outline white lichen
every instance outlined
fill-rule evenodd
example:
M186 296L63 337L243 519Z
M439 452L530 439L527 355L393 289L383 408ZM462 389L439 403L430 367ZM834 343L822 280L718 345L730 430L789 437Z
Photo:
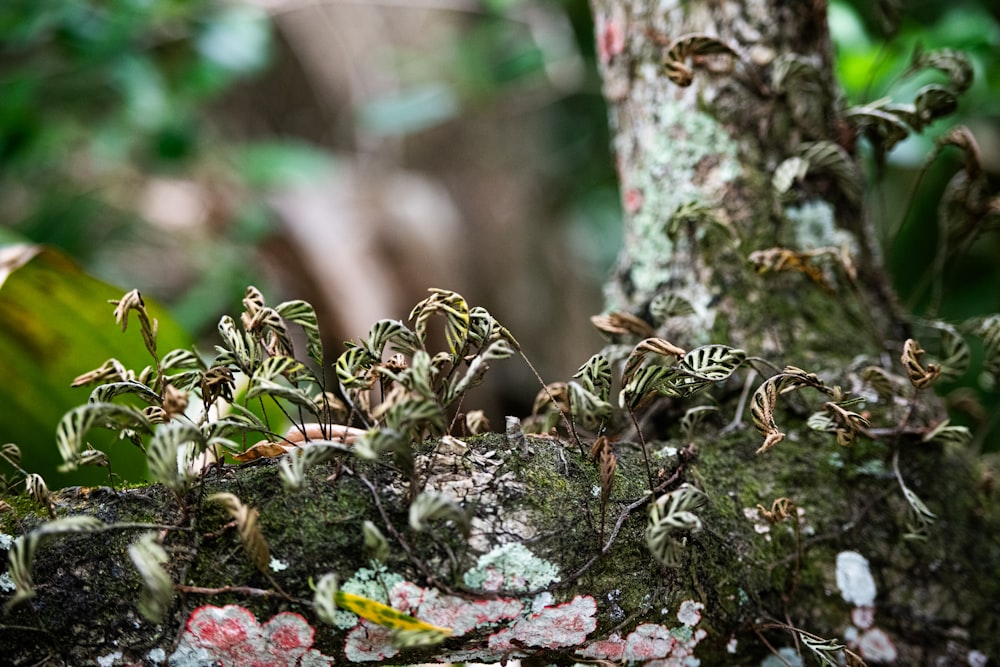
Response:
M277 558L272 557L270 561L269 567L272 572L278 572L286 570L289 566L289 564Z
M868 561L861 554L851 551L838 553L836 561L836 582L844 600L855 606L873 606L876 595L876 587L875 582L871 574Z
M16 585L10 575L6 572L0 574L0 591L7 593L11 593L16 589Z
M122 659L123 654L120 650L103 656L97 656L96 661L99 667L111 667Z
M801 657L793 648L787 647L783 647L779 650L777 655L770 655L762 661L760 667L803 667L803 662Z

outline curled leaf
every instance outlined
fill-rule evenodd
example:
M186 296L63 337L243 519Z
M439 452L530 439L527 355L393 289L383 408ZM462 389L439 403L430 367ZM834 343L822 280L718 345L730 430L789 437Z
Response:
M260 572L267 573L270 563L270 553L269 546L258 524L259 518L259 512L255 509L244 505L238 497L230 493L217 493L208 497L207 501L222 504L233 519L242 545L250 560Z
M913 386L918 389L924 389L931 386L939 377L941 373L940 365L932 363L927 364L926 368L920 363L920 359L923 355L924 351L915 339L907 339L904 344L901 360L908 378Z

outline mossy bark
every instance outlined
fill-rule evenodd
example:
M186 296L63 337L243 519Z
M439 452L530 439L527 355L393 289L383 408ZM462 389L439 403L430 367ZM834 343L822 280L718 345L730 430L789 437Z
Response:
M757 370L794 364L849 392L864 392L871 429L848 448L837 445L832 434L808 429L804 419L829 399L807 389L780 400L776 418L788 437L760 456L760 434L744 420L746 392L762 379L745 369L709 393L720 417L683 433L678 418L696 402L666 401L653 405L643 427L658 494L690 482L707 493L708 503L697 511L703 530L687 534L675 567L664 568L650 556L644 536L650 494L640 438L627 432L613 445L619 458L613 491L602 513L598 468L576 444L555 439L490 436L468 439L468 449L431 455L431 442L416 466L426 488L449 491L473 517L471 541L446 522L415 532L407 517L408 481L387 465L349 459L315 466L300 493L284 490L274 463L214 471L180 500L158 485L114 494L101 490L62 492L55 505L56 514L90 513L110 524L151 524L164 531L169 573L178 588L163 622L151 625L134 608L143 586L126 550L142 528L114 528L95 534L48 538L38 549L33 568L37 594L0 619L0 657L11 664L149 664L155 648L171 654L192 611L200 605L238 604L253 611L261 623L283 611L301 612L317 629L313 647L344 662L348 630L320 624L311 605L310 582L331 571L346 579L369 564L361 524L369 519L387 536L391 549L386 570L442 595L481 601L503 597L550 605L587 595L596 602L596 625L585 641L627 636L642 625L677 626L676 611L685 599L705 605L698 628L707 632L694 651L703 665L756 664L774 647L802 645L787 625L826 639L843 639L852 610L835 583L836 554L853 549L868 558L877 585L876 622L896 646L898 664L966 664L971 650L1000 658L1000 517L989 478L971 453L920 439L942 415L933 400L908 388L898 401L879 400L859 378L862 365L894 365L907 327L893 305L850 170L810 173L787 198L772 188L772 171L805 142L832 142L850 156L850 133L839 120L822 2L687 2L665 10L651 0L594 0L599 50L612 117L626 213L626 241L619 267L608 285L608 310L638 315L662 336L688 348L711 342L738 347L763 360ZM519 641L498 649L499 622L490 622L435 646L403 649L390 659L395 665L435 660L498 660L521 656L540 663L576 663L579 645ZM537 557L558 567L559 580L532 591L471 591L462 576L497 545L522 542ZM260 513L260 528L282 570L262 572L252 565L222 509L204 500L219 490L235 494ZM779 246L798 251L846 244L850 257L809 271L755 271L749 254ZM731 52L673 59L694 71L692 84L684 88L666 76L663 59L677 39L692 33L711 35ZM923 541L906 540L912 518L894 469L937 517ZM45 519L22 506L0 516L4 534L24 535ZM807 65L800 81L778 89L773 79L775 62L794 55ZM778 498L789 498L799 512L771 526L758 518ZM670 312L664 305L669 294L684 300L690 309Z

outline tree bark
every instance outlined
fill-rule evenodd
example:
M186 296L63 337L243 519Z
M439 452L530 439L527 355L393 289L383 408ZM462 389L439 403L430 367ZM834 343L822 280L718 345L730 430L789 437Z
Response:
M602 660L667 664L756 664L778 648L808 653L804 641L837 640L872 664L971 664L980 655L1000 656L999 519L988 475L967 451L921 439L943 418L934 400L910 389L889 400L879 398L861 376L867 365L903 374L898 361L908 329L893 301L862 204L851 128L839 117L824 2L686 2L665 9L653 0L593 0L599 50L626 212L625 246L607 289L607 314L634 315L629 331L611 332L610 357L626 355L639 340L654 334L686 349L714 343L744 350L751 360L697 399L658 399L640 414L641 434L621 428L613 487L603 503L601 469L574 441L506 434L424 444L416 462L425 488L452 498L471 516L468 539L453 515L418 531L408 519L409 482L391 467L348 458L313 467L301 492L283 490L274 462L215 471L196 490L178 498L160 486L118 492L75 490L57 496L55 513L95 515L111 528L39 540L32 569L37 594L0 618L0 655L13 664L164 664L230 662L240 646L263 664L325 664L322 660L414 662L527 660L539 664ZM439 644L406 647L382 625L349 617L333 626L319 622L310 586L331 571L371 599L387 593L394 606L452 633ZM144 585L128 554L145 524L162 538L174 592L160 623L151 623L135 610ZM786 437L758 456L762 434L745 420L749 393L786 365L804 369L806 388L780 400L774 415ZM700 489L707 499L681 521L669 558L655 559L647 546L647 517L656 500L684 485ZM832 387L863 397L867 425L844 447L827 431L807 429L806 416L837 400ZM260 561L206 495L229 492L260 512L259 526L273 561ZM25 500L0 518L4 534L26 535L45 520ZM379 573L358 574L371 565L361 525L371 520L390 544ZM267 663L282 629L298 623L297 613L313 634ZM915 520L904 487L936 515L919 540L906 539ZM697 405L716 407L720 419L683 427ZM774 173L796 156L808 167L785 185ZM239 641L203 632L208 620L241 632ZM237 607L256 615L256 627Z

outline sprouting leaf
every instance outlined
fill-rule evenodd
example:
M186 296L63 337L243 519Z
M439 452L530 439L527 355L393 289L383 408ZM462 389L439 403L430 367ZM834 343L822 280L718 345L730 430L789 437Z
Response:
M858 413L848 410L834 402L826 402L824 407L833 421L838 444L842 446L848 446L854 443L859 432L870 427L870 422Z
M879 162L884 161L884 156L909 135L911 131L905 122L898 115L886 110L884 102L877 101L873 103L849 108L844 114L844 118L866 136L876 150ZM921 120L921 115L919 109L915 109L917 122ZM919 131L922 125L913 128Z
M797 156L793 156L784 160L776 167L772 177L772 186L776 194L780 196L784 195L790 191L795 184L804 180L808 172L809 166L809 162L801 157Z
M241 543L251 562L262 572L267 573L270 562L270 553L269 546L258 524L259 516L258 511L243 504L238 497L230 493L217 493L208 497L208 501L221 503L234 520Z
M480 384L489 366L487 361L508 358L515 353L507 340L503 339L498 339L489 344L486 350L469 360L467 370L457 382L449 383L442 398L442 402L446 407L463 395L470 389Z
M0 454L10 462L17 465L21 460L21 449L14 443L7 442L0 446Z
M247 397L251 399L266 395L287 400L306 409L311 413L316 414L317 407L311 396L306 390L278 381L278 378L283 378L293 385L312 378L303 364L292 358L279 356L273 356L267 358L257 369L250 381Z
M338 358L335 364L335 372L342 386L346 389L357 389L361 390L370 388L374 383L374 376L369 372L377 360L368 353L362 346L349 346Z
M371 559L381 562L385 562L388 558L390 554L390 549L388 541L375 524L369 520L365 520L362 526L365 550L370 555Z
M702 527L701 521L694 512L705 504L708 499L704 492L689 484L685 483L673 491L664 494L650 505L649 518L645 534L647 545L656 560L666 567L675 567L678 563L679 552L683 544L675 537L678 532L699 532Z
M137 396L148 404L160 405L161 401L161 397L145 384L135 381L122 381L98 386L91 393L89 399L89 403L109 403L116 397L125 394L132 394Z
M440 494L424 491L419 494L410 505L409 512L409 524L412 529L418 532L428 530L430 521L452 521L459 530L467 537L471 528L468 515L460 508L456 502Z
M305 333L307 341L307 355L315 362L318 367L323 368L323 349L321 336L315 311L311 304L302 300L293 300L282 303L275 307L275 311L285 320L299 325Z
M677 371L672 368L664 366L652 365L642 367L631 375L619 394L619 406L634 411L640 409L651 401L655 396L659 395L661 390L671 378L676 377Z
M691 303L686 299L674 293L665 293L661 292L656 295L650 303L649 307L650 313L654 320L661 323L672 317L682 317L694 314L695 310Z
M436 641L442 641L452 634L452 630L427 623L377 601L340 590L334 592L334 599L338 607L347 610L378 625L396 631L425 632Z
M251 377L263 360L263 351L255 340L237 328L234 320L230 316L226 315L220 319L218 330L223 340L223 345L216 345L215 348L218 353L215 364L223 367L231 365L235 366Z
M92 532L104 529L106 524L95 517L84 515L73 515L47 522L32 532L17 538L11 546L8 556L8 570L16 588L15 595L4 605L7 611L17 604L35 596L34 583L32 576L33 563L36 550L43 540L51 536L67 533Z
M698 347L690 351L681 358L679 366L692 378L709 382L718 382L726 379L746 361L746 353L741 349L716 344Z
M972 438L972 433L967 427L961 426L949 426L950 420L944 420L922 438L924 442L936 441L941 443L962 446L968 444Z
M907 339L904 344L901 360L911 384L918 389L924 389L931 386L939 377L941 373L940 365L933 363L929 363L926 368L920 363L920 359L923 355L924 351L915 339Z
M89 371L74 378L71 385L73 387L77 387L95 383L103 383L109 381L116 382L125 381L131 379L131 374L119 360L112 358L104 362L101 366L96 369Z
M968 345L963 337L954 326L943 322L935 322L931 325L940 331L942 336L941 343L942 351L940 365L941 371L939 377L940 381L953 381L962 376L968 368L970 361L970 351Z
M753 395L751 403L751 415L754 426L764 436L765 440L762 446L756 450L757 454L766 452L784 439L785 434L778 429L774 416L777 401L779 376L773 376L760 385Z
M11 546L8 555L8 572L15 585L15 593L6 603L4 608L6 612L22 602L32 598L36 595L32 573L34 553L38 543L38 536L30 534L18 537Z
M668 365L685 355L685 350L661 338L646 338L635 346L626 361L622 376L622 382L626 385L631 381L633 376L648 359L650 355L657 358L656 365Z
M816 657L822 664L828 667L839 667L838 654L846 647L834 639L828 639L816 638L804 632L798 632L799 636L803 643Z
M285 488L294 491L300 491L304 486L306 470L319 463L332 460L338 456L354 454L356 452L352 448L342 443L329 440L312 440L289 451L287 456L279 461L279 473Z
M604 436L601 436L596 439L591 451L598 463L601 486L601 500L602 514L612 491L615 478L615 472L617 468L618 458L613 449L608 438Z
M49 513L50 517L55 518L52 506L52 502L49 490L42 476L36 473L29 473L25 479L25 490L30 498L39 504L47 508Z
M610 364L605 356L601 354L595 354L572 376L579 379L584 389L593 394L601 401L607 401L609 397L612 378Z
M68 471L76 468L78 456L83 449L83 438L91 428L98 427L113 429L131 428L148 432L152 430L152 424L141 411L131 406L109 403L89 403L77 407L65 414L58 424L56 434L57 447L64 461L64 466Z
M993 314L982 319L975 328L974 332L982 338L985 350L984 370L995 378L1000 375L1000 314Z
M396 429L384 428L374 428L367 431L355 440L354 452L359 458L370 460L376 460L382 453L391 451L396 452L409 452L409 441L405 435Z
M951 85L956 93L961 93L965 91L971 86L973 79L973 70L971 62L966 54L960 51L946 48L928 51L924 51L918 45L913 54L910 65L904 74L908 75L925 68L933 68L944 72L948 77Z
M143 586L138 604L139 611L148 620L154 623L161 623L169 607L174 594L173 582L164 568L169 559L167 553L158 542L156 533L147 532L128 548L129 556L143 580Z
M313 598L314 608L318 618L323 622L332 625L336 624L336 612L337 608L336 597L338 590L338 579L333 573L328 573L323 575L316 584Z
M868 366L862 370L861 377L866 382L875 390L881 400L889 402L895 397L900 395L905 382L901 377L890 374L885 369L875 366Z
M946 87L934 84L929 84L919 89L914 99L914 105L916 113L921 125L918 130L940 118L954 113L958 107L958 98L954 91Z
M454 292L435 288L430 288L431 296L418 303L411 312L408 318L414 322L414 331L418 340L422 343L426 342L427 330L427 322L432 315L439 313L444 315L446 319L445 336L452 354L457 355L467 342L470 323L470 313L468 304L462 296Z
M124 295L121 299L111 301L116 307L114 311L115 320L121 327L122 332L126 332L130 312L135 311L140 322L141 334L146 347L152 357L157 359L156 344L158 325L156 318L150 319L144 302L138 290L132 290Z
M592 316L589 321L602 333L612 336L634 336L645 338L653 336L654 330L646 321L634 315L622 312L613 312L608 314Z
M189 455L202 452L204 446L203 435L199 429L189 423L176 421L159 426L147 446L147 457L149 469L153 478L179 494L184 493L191 481L186 465L182 465L180 458L183 446L190 443L198 446L190 451Z
M385 348L390 345L396 351L411 355L419 348L420 344L416 335L400 320L383 319L376 322L371 328L367 337L361 341L361 345L373 359L381 360L384 354Z
M669 45L664 61L665 74L675 84L682 87L690 86L693 81L693 70L686 63L687 59L702 56L724 54L737 56L735 49L721 41L719 38L704 34L688 34L680 37Z
M857 166L845 149L834 142L827 141L801 143L797 148L796 154L809 163L809 174L828 174L834 178L843 194L853 203L859 202L861 198L860 176Z
M813 91L821 90L822 84L822 78L818 67L807 58L799 54L791 53L786 53L778 56L771 62L771 84L776 93L784 93L793 90L799 95Z
M516 352L520 350L520 345L507 328L502 326L486 309L480 306L475 306L470 311L470 323L468 336L470 340L479 345L491 343L496 340L503 339L510 343Z
M161 369L164 371L178 369L195 369L204 370L205 366L200 357L191 350L183 349L174 349L167 353L161 361Z
M681 419L680 424L681 431L685 439L689 440L693 439L695 431L704 421L710 414L717 413L720 408L710 405L701 405L687 409Z
M594 430L611 417L612 405L576 382L570 382L567 386L569 397L570 412L575 417L579 419L585 428Z

